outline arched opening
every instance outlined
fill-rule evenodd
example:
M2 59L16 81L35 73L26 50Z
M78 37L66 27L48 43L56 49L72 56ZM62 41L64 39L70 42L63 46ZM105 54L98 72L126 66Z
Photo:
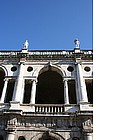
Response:
M79 138L77 137L73 137L72 140L79 140Z
M87 89L88 102L91 104L93 104L93 80L88 80L84 81L86 82L86 91Z
M45 134L44 132L42 136L37 139L39 140L64 140L64 138L60 135L56 133L50 132L45 132Z
M76 91L75 84L75 80L69 80L68 82L68 86L69 100L70 104L76 104L77 103L76 100Z
M23 103L25 104L30 103L31 94L32 82L31 80L27 79L25 79L24 93Z
M4 84L5 73L3 69L0 68L0 97L1 97Z
M4 140L4 139L2 135L0 135L0 140Z
M20 140L26 140L24 136L21 136L17 139Z
M13 92L15 83L15 80L14 79L10 79L8 82L6 94L5 101L5 103L10 103L8 102L12 101Z
M44 69L41 74L38 77L38 81L36 93L36 104L63 104L64 102L64 88L63 79L61 75L57 71L53 71L53 69L52 68L48 68L48 70L47 68L45 72Z

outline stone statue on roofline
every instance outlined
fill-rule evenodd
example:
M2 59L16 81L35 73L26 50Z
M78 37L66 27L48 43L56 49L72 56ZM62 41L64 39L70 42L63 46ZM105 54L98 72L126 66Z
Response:
M74 42L76 47L74 48L79 48L80 44L79 40L77 39L75 39Z
M27 39L24 44L24 48L22 49L28 49L29 44Z

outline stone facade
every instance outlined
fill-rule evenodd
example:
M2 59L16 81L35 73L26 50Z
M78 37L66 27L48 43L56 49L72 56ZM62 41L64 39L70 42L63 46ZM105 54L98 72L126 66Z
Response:
M28 50L28 48L24 48L20 51L0 51L0 140L92 140L93 138L93 96L93 91L92 87L93 83L93 54L92 50L80 50L80 48L76 48L73 50Z

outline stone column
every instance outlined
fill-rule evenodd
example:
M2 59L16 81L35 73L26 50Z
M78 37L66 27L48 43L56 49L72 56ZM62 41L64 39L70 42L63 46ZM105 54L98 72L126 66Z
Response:
M30 104L35 104L36 91L36 83L37 85L36 79L33 79L32 83L31 96L30 100Z
M19 67L19 71L17 79L15 83L14 91L13 100L13 101L20 102L20 104L22 100L21 97L23 97L22 93L23 95L23 90L22 92L23 88L23 81L24 67L24 62L20 62Z
M7 87L8 83L8 79L4 79L4 85L1 98L0 101L0 103L4 103L5 98L6 94Z
M15 132L7 132L7 135L6 140L14 140L15 134Z
M87 103L88 101L86 88L85 81L83 77L82 68L80 63L77 63L76 67L77 73L77 80L78 84L77 82L78 87L77 87L79 90L80 103L84 103L82 102L86 103L85 102Z
M93 133L84 133L84 140L93 140Z
M69 100L68 89L68 80L66 79L64 79L64 102L65 104L69 104Z

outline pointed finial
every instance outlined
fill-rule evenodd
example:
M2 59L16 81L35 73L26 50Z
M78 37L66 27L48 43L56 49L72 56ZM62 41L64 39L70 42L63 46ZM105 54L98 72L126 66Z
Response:
M80 43L78 39L75 39L74 42L76 47L74 48L79 48Z

